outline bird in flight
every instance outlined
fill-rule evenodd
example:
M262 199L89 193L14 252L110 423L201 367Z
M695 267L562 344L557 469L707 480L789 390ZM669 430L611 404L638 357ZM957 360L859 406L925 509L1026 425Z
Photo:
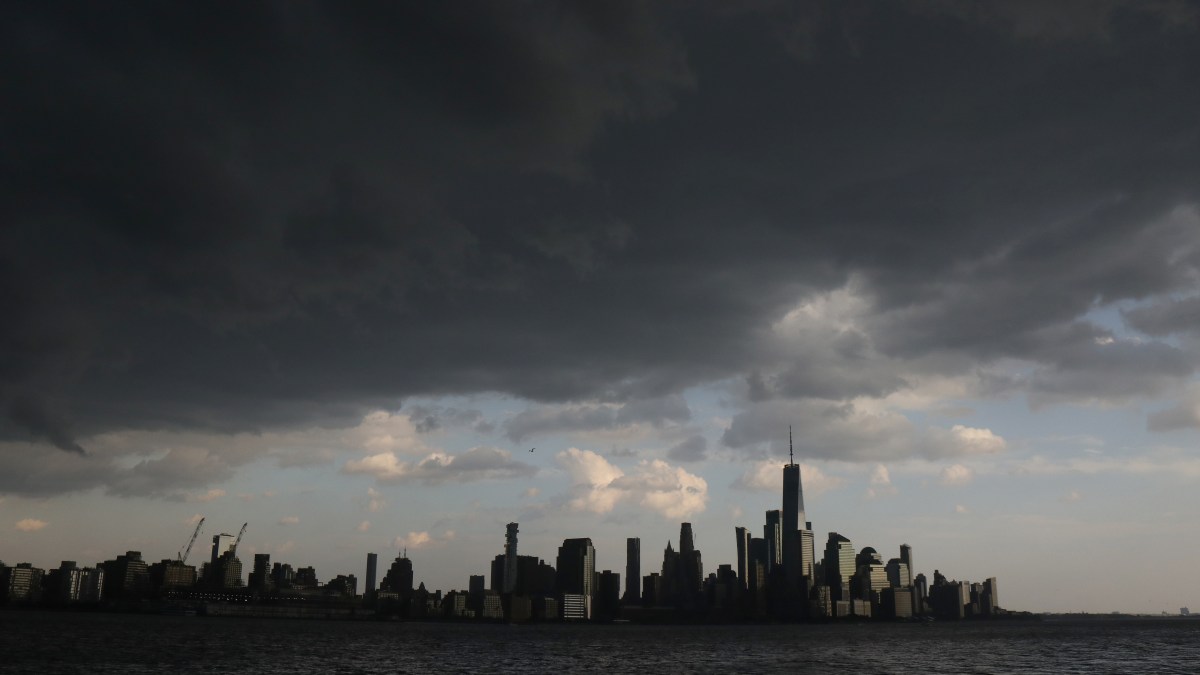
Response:
M537 448L531 448L529 452L532 453Z

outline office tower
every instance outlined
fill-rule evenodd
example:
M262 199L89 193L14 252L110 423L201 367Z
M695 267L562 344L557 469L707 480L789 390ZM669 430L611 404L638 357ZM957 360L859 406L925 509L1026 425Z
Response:
M989 616L995 613L1000 607L998 600L998 591L997 582L995 577L989 577L982 585L982 591L980 601L982 614Z
M506 524L506 537L502 593L513 593L517 583L517 544L518 524L514 522Z
M749 567L750 544L751 540L750 534L746 527L735 527L736 546L737 558L737 570L738 582L743 590L747 588L747 574Z
M573 538L565 540L559 548L556 563L556 591L562 595L578 596L584 605L582 609L585 618L591 618L591 603L594 596L595 570L595 550L590 538Z
M906 544L902 544L900 547L900 561L906 565L910 575L910 577L916 574L913 558L912 547Z
M235 536L225 533L212 536L212 548L210 562L213 566L217 565L218 561L223 554L231 549L235 540Z
M825 583L830 586L832 596L834 601L849 600L843 596L843 591L850 581L855 572L855 560L856 556L851 541L845 537L835 532L829 532L824 554L823 565L826 577Z
M484 575L469 575L469 593L473 595L482 595L485 590L485 579Z
M766 512L766 522L764 528L764 537L767 547L766 570L768 574L778 565L782 563L782 532L781 515L779 510L770 510Z
M406 595L412 594L413 589L414 574L412 563L406 556L406 551L395 559L380 584L380 590Z
M703 569L700 552L694 548L694 540L691 523L681 523L679 559L681 568L679 577L684 599L689 599L695 593L700 590L703 579Z
M690 523L681 523L679 542L679 554L684 555L689 554L695 550L692 528Z
M635 602L640 598L639 585L641 579L640 568L640 538L627 538L627 558L625 592L625 602Z
M595 574L594 588L596 592L594 606L594 616L599 619L616 619L619 612L619 601L621 589L620 574L607 570Z
M789 462L783 469L782 546L781 561L791 584L799 574L799 564L800 552L798 538L798 531L803 521L800 515L800 470L798 465L794 463L791 428L789 426Z
M912 584L911 573L906 564L898 558L891 558L886 565L886 571L889 583L892 586L902 588L910 588Z
M378 557L376 553L368 553L367 559L366 576L365 582L364 595L371 595L375 590L377 570L377 563Z
M863 600L872 600L875 594L889 587L889 579L880 555L873 547L865 547L855 558L855 587L853 593L854 597Z
M250 576L249 585L253 590L264 591L269 590L270 586L270 554L255 554L254 558L252 571Z
M815 555L815 543L814 534L811 529L804 529L799 532L800 540L800 551L801 575L814 581L814 566L816 562Z

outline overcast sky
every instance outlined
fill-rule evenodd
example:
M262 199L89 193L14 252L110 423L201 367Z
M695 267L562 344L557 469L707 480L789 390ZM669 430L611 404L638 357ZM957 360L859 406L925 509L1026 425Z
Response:
M734 560L734 526L762 533L763 511L778 507L790 424L819 548L831 530L892 557L910 543L920 572L972 580L998 576L1002 606L1014 609L1160 612L1199 602L1200 455L1200 4L1180 2L771 2L741 3L169 3L5 3L0 10L0 148L0 561L93 564L134 548L153 561L176 555L203 514L206 538L250 524L241 550L316 569L320 580L364 570L367 551L389 560L405 548L428 588L462 588L502 550L505 522L520 522L520 552L552 561L563 538L593 537L600 568L624 572L624 537L642 537L643 575L661 566L660 550L692 521L707 571Z

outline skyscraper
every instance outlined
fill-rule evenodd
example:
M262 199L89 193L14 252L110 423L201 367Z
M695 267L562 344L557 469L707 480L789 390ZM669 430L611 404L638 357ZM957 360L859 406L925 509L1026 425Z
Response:
M591 603L594 596L595 550L590 538L574 538L565 540L559 548L556 563L556 590L559 594L581 596L585 605L584 610L585 618L591 618Z
M782 524L779 510L768 510L765 515L764 538L766 542L767 550L766 570L769 574L776 566L781 564L782 546Z
M625 602L637 602L641 596L639 586L641 582L640 567L640 538L627 538L627 558L625 592Z
M747 572L749 568L749 558L751 537L747 529L739 526L735 528L737 559L737 571L738 581L742 589L747 589Z
M800 574L800 550L798 538L798 531L803 521L800 515L802 509L800 491L800 468L794 462L791 427L789 427L789 462L783 469L782 549L782 563L791 584Z
M830 586L832 595L834 600L845 600L843 593L856 571L856 554L849 539L835 532L829 532L824 554L823 566L826 577L825 583Z
M517 565L518 559L517 544L518 524L514 522L506 525L506 539L504 565L504 575L502 588L502 592L506 593L510 593L514 592L517 582Z
M910 575L915 576L916 572L913 559L912 547L907 544L902 544L900 547L900 561L906 565Z
M234 536L226 533L223 533L212 536L212 549L210 561L211 565L215 566L222 555L232 547L235 540Z
M679 556L681 569L680 578L684 601L690 599L691 595L699 591L703 580L703 569L700 552L695 549L692 528L690 523L681 523Z
M364 595L371 595L375 590L377 571L377 565L378 557L376 553L368 553L367 559L366 576L366 585L364 589Z

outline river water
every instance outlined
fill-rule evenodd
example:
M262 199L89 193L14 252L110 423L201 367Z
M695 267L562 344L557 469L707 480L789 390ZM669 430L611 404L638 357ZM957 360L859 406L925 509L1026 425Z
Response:
M403 623L222 618L10 611L0 612L0 673L233 673L251 675L268 673L583 672L990 673L1200 673L1200 619L1158 619L969 623L726 626L538 625Z

